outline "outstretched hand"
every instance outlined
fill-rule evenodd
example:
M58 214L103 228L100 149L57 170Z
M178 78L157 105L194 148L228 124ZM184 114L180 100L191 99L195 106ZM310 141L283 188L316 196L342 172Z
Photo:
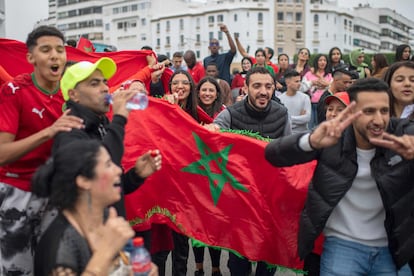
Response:
M382 138L371 138L370 143L377 146L389 149L397 153L407 160L411 160L414 159L414 136L410 135L396 136L388 133L384 133Z
M161 168L162 161L162 157L159 150L149 150L149 151L140 156L136 161L135 166L135 171L138 176L142 178L145 178L151 175L156 171L160 170Z
M310 134L309 140L311 147L315 149L319 149L331 146L337 143L343 132L354 120L362 114L361 111L354 113L352 111L356 103L353 102L345 108L338 116L331 120L322 123Z

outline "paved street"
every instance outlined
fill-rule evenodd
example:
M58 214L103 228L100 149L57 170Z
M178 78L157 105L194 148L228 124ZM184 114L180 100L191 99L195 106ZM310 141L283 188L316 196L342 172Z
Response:
M220 268L223 276L230 276L230 273L227 267L228 253L227 251L222 251L221 257ZM194 256L191 246L190 249L190 255L189 253L187 276L194 276L195 266ZM204 265L205 276L211 276L211 264L209 255L208 250L205 250L205 254ZM171 268L171 253L168 257L166 267L166 276L170 276L172 275ZM274 275L279 276L292 276L296 275L295 273L291 272L278 272Z

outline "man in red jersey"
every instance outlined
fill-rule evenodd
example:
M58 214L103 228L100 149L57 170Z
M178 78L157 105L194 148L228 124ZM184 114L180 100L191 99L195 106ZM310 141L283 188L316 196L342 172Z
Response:
M29 34L26 43L28 50L27 59L34 67L34 71L30 74L23 74L18 76L13 80L2 86L0 93L0 156L0 275L32 275L33 251L39 229L41 217L47 202L46 198L38 198L31 193L31 178L37 167L45 162L51 153L52 139L59 131L69 131L73 128L83 128L82 120L74 116L68 116L69 110L62 114L63 97L59 91L59 81L65 67L66 57L63 34L55 28L47 26L40 26Z
M187 65L187 70L191 75L193 79L195 84L197 85L201 79L205 77L206 73L205 74L205 69L201 62L197 62L195 52L191 50L187 50L184 54L184 59Z

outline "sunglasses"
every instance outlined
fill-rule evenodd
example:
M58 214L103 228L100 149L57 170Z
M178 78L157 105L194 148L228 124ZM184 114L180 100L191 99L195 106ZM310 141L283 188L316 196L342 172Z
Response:
M217 42L213 42L208 45L212 46L219 46L219 43Z

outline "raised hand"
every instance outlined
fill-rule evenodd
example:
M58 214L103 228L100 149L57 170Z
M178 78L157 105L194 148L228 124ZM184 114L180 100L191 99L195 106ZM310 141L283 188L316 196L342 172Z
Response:
M370 143L377 146L389 149L397 153L407 160L411 160L414 159L414 136L410 135L397 136L387 133L383 133L382 139L380 138L371 138Z
M149 151L140 156L136 161L135 166L135 170L136 174L142 178L145 178L149 176L155 172L161 169L162 161L162 157L159 150L149 150Z
M126 107L127 102L136 94L139 93L135 90L130 89L126 89L126 90L121 87L112 94L112 98L113 104L112 103L113 113L116 114L123 116L127 118L129 114L130 110L129 111Z
M97 229L97 235L95 235L99 238L95 240L95 243L90 245L93 251L97 252L101 250L106 251L109 255L114 256L124 247L128 240L132 238L135 234L128 222L122 217L117 215L117 213L114 207L109 207L109 215L104 225Z
M362 114L361 111L355 113L351 112L355 105L355 102L353 102L345 108L338 116L331 120L323 122L311 133L309 139L311 147L315 149L319 149L331 146L337 143L343 132L354 120Z

